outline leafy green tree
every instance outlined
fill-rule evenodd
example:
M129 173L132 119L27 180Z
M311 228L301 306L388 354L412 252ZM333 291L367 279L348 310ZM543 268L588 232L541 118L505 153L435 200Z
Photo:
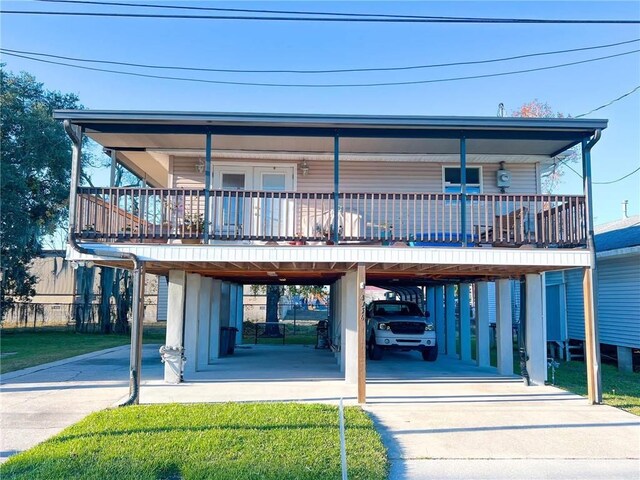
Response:
M71 145L61 124L53 119L52 112L56 109L81 109L77 95L48 90L29 73L12 74L0 63L0 122L1 126L0 155L1 194L0 217L0 252L2 264L2 276L1 299L3 306L14 298L28 300L34 293L34 285L37 279L28 269L31 262L40 252L43 238L53 233L67 213L71 162Z

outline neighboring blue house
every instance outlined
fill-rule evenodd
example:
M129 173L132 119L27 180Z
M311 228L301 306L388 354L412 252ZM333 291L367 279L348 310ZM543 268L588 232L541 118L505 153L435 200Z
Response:
M640 216L635 216L596 227L595 245L596 249L599 340L602 345L609 345L617 347L618 366L622 370L632 371L633 365L634 349L637 357L640 346ZM582 269L569 270L546 273L546 296L547 340L563 347L571 340L584 342L584 320L582 278Z

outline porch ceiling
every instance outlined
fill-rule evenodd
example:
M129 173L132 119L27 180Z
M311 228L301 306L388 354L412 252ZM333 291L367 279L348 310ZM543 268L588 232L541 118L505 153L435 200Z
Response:
M169 134L104 133L88 131L86 135L105 147L123 151L150 152L160 152L168 154L188 154L205 155L205 139L203 135L186 134L182 135ZM213 140L213 151L318 154L333 154L333 137L216 135ZM355 138L345 137L340 140L340 154L436 155L459 154L459 140L455 138ZM575 142L573 138L542 139L538 138L522 139L470 138L467 141L467 153L479 155L546 156L561 151Z

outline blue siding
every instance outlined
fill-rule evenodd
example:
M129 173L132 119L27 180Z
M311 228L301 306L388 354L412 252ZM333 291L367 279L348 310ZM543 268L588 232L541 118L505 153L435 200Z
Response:
M636 254L619 257L598 259L597 273L598 319L600 342L606 344L636 348L640 347L640 255ZM564 271L566 282L566 301L568 338L584 341L584 313L582 279L582 269L573 269ZM547 277L547 285L552 284Z
M584 317L583 294L582 280L583 278L582 269L573 269L565 271L566 286L567 322L567 334L569 339L585 340L584 329Z
M640 347L640 254L621 257L615 257L598 260L598 318L601 343L630 347Z

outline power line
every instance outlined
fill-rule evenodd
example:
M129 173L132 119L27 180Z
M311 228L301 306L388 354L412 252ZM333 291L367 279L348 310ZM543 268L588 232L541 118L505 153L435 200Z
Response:
M368 72L381 71L400 71L468 65L486 64L542 56L560 54L606 48L639 42L640 38L621 42L562 50L525 54L507 57L481 60L434 64L414 65L394 67L361 68L296 70L292 69L233 69L175 66L162 65L91 59L50 54L4 48L5 52L59 59L79 62L103 64L155 69L228 73L262 73L315 74Z
M573 118L580 118L588 115L602 109L607 107L620 100L621 100L637 91L640 89L640 85L639 85L635 87L635 88L628 92L612 100L607 103L593 109L588 112L576 116Z
M483 21L499 21L508 20L522 22L534 22L538 23L563 22L563 20L525 19L506 19L483 17L428 16L418 15L378 14L352 12L323 12L313 11L250 9L194 6L186 5L174 5L101 1L79 0L35 0L45 3L80 4L106 6L119 6L139 8L175 9L197 11L237 12L248 13L275 14L302 15L311 15L353 17L388 18L393 19L443 20L454 21L459 20L470 21L474 20ZM584 22L581 20L566 20L570 22Z
M506 72L425 80L367 83L335 84L297 84L229 81L156 75L134 72L76 65L67 63L8 52L0 47L0 51L6 55L43 63L65 66L80 69L148 78L214 84L250 86L275 87L320 88L372 87L410 85L437 83L466 80L498 77L549 70L587 63L624 56L640 52L640 49L584 60L548 66Z
M640 167L637 168L631 172L615 180L604 182L592 182L595 184L602 185L606 185L616 183L623 180L640 171Z
M245 9L237 8L208 7L185 5L174 5L158 4L115 2L80 0L35 0L44 3L81 4L106 6L120 6L142 8L175 9L197 11L208 11L250 13L275 14L304 15L339 16L348 17L398 18L431 19L466 19L470 17L433 16L411 15L385 14L378 14L351 12L328 12L288 10Z
M0 14L66 16L89 17L129 18L166 19L177 20L184 19L217 20L283 21L328 22L389 23L443 23L466 24L631 24L640 24L640 20L632 20L610 19L606 20L572 19L529 19L507 18L426 18L394 18L330 17L326 16L322 17L282 16L216 15L159 14L141 13L76 12L55 11L14 10L0 10Z
M616 183L621 181L640 171L640 167L637 168L631 172L617 179L610 181L601 182L597 182L593 181L592 183L594 184L601 185L607 185ZM583 175L577 171L567 163L565 165L579 177L582 179Z

